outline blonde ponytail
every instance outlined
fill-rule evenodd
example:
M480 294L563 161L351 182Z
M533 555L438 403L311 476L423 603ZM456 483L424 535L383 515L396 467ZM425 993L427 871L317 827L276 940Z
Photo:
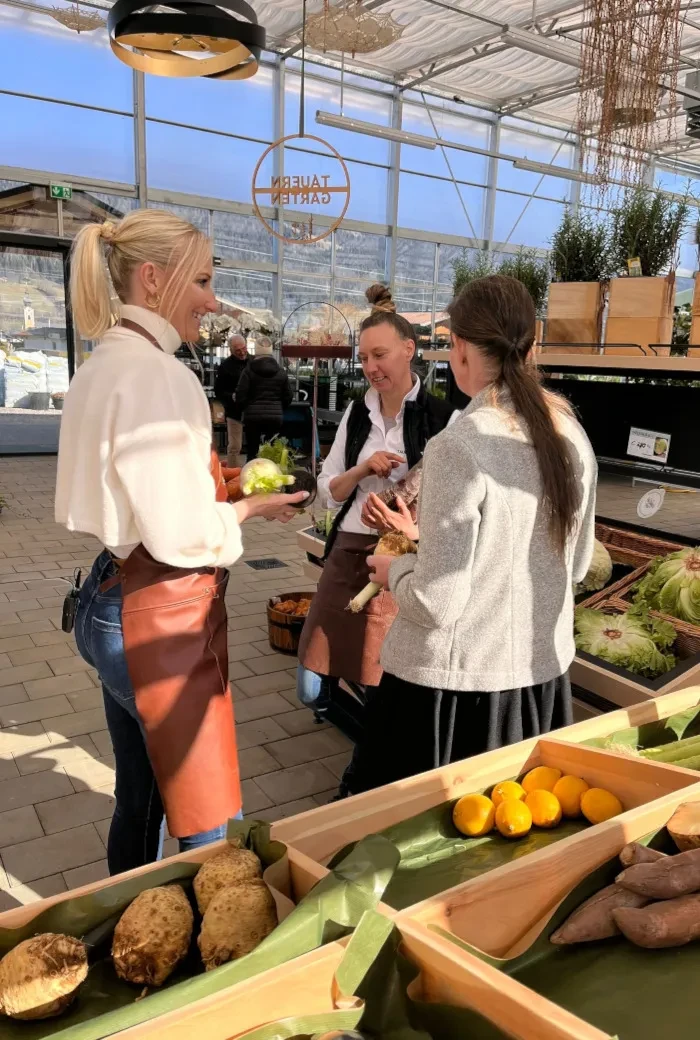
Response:
M73 315L82 339L99 339L112 323L112 311L110 285L103 248L102 227L96 224L91 224L82 228L77 234L72 251L70 288Z
M73 246L71 276L71 299L74 317L81 336L86 339L99 339L108 329L117 315L117 307L112 304L115 296L122 302L127 303L133 273L140 265L150 262L169 274L157 312L169 320L185 285L194 278L200 269L211 262L211 244L208 238L191 224L166 211L142 209L133 211L118 223L90 224L79 231Z

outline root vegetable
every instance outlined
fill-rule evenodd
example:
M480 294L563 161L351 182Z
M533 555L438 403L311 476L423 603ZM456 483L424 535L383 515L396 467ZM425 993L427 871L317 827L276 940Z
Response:
M551 935L550 940L555 945L566 945L600 940L620 934L613 916L613 911L619 908L628 907L641 908L649 901L644 897L613 884L603 889L588 899L564 921L562 925Z
M641 909L625 908L613 910L613 917L618 927L625 937L639 946L652 949L682 946L700 938L700 894L688 894L665 902L653 903Z
M391 508L396 509L396 500L399 496L409 508L415 503L419 495L422 478L422 460L411 468L403 479L393 484L377 496L383 503Z
M275 900L265 882L259 879L223 888L213 897L204 916L198 944L207 972L229 961L238 959L250 953L274 930L278 922Z
M203 864L194 879L193 886L200 913L205 913L214 895L223 888L233 884L238 884L262 877L262 865L256 854L249 850L230 845Z
M655 862L639 863L628 868L616 877L616 884L652 899L672 899L678 896L690 894L700 890L700 849L695 849L673 856L668 856Z
M375 555L385 555L396 557L417 552L417 546L403 534L398 532L389 532L381 537L375 550ZM360 613L374 596L382 591L382 586L370 581L350 602L346 609L353 613Z
M665 858L665 854L636 842L630 842L621 850L619 858L624 867L628 867L636 864L653 862Z
M680 851L685 852L700 847L700 801L681 804L675 811L667 825L668 833Z
M142 985L161 986L188 952L194 921L192 909L182 888L178 885L170 885L146 890L140 893L124 912L115 929L112 947L112 956L116 973L124 980Z
M88 973L87 948L81 941L63 934L44 933L19 943L0 960L0 1012L11 1018L29 1020L44 1019L58 1015L68 1008Z

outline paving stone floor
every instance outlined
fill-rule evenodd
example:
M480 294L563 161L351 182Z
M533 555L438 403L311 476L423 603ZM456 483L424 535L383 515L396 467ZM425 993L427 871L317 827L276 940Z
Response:
M73 638L59 631L66 577L77 567L88 569L100 548L94 538L70 534L52 521L56 458L0 458L0 494L8 504L0 516L0 911L106 876L105 844L113 805L113 760L97 674L78 656ZM299 706L294 692L295 660L272 652L267 639L266 600L273 594L310 588L302 571L303 554L296 547L296 529L308 524L308 516L285 526L252 520L245 528L246 553L232 570L228 593L230 670L235 703L245 815L274 820L313 808L331 798L350 754L350 742L333 727L315 725L310 710ZM244 560L273 556L285 562L283 570L253 571ZM176 851L174 839L167 839L166 852Z

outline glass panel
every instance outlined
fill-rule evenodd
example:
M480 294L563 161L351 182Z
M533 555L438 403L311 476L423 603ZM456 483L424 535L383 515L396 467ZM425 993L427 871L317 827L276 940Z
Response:
M301 273L306 272L316 272L326 274L330 277L330 271L332 255L332 240L330 236L318 242L306 244L298 243L285 243L284 250L284 262L285 278L287 272ZM292 224L285 223L285 235L292 235Z
M192 125L204 129L211 128L271 142L274 138L274 69L262 66L252 79L232 83L198 78L174 79L152 76L146 77L146 116Z
M404 105L402 112L402 126L405 130L432 138L439 137L474 147L485 149L489 147L490 128L486 123L464 118L455 113L430 109L413 105ZM486 183L488 171L488 158L482 155L438 147L433 151L415 146L401 146L401 169L444 177L452 177L482 185Z
M446 288L450 293L454 280L454 272L453 263L462 253L462 247L444 244L440 244L438 256L438 286Z
M58 426L35 421L39 414L51 411L68 389L68 369L63 258L60 253L0 245L0 442L9 454L57 450ZM27 410L27 419L9 418L7 413Z
M396 308L403 313L428 312L432 310L435 253L436 243L400 238L397 241L396 274Z
M262 144L146 121L148 181L151 187L237 201L250 202L252 193L252 181L254 169L264 150ZM272 160L269 156L261 169L261 179L268 183L272 172Z
M45 186L29 185L21 185L0 191L0 228L17 232L58 235L57 202L49 198L49 191Z
M138 204L135 200L113 195L107 195L99 196L94 193L74 190L72 199L63 203L63 216L64 236L73 238L84 224L95 223L101 224L108 220L117 221Z
M320 279L309 276L297 276L285 273L283 283L282 315L285 321L295 309L301 307L302 309L294 320L295 325L299 327L306 327L309 323L311 315L319 314L324 316L324 323L328 321L328 307L320 306L330 302L330 279Z
M71 175L134 184L134 139L132 118L102 113L74 107L0 94L0 125L3 129L3 155L11 156L13 165L57 173L69 179Z
M0 10L0 87L18 92L86 103L93 105L127 112L133 109L133 76L131 70L111 54L106 30L77 33L66 28L49 16L39 13L35 6L31 11L1 5ZM46 106L44 119L50 124L53 108Z
M165 210L192 224L199 230L208 235L210 230L209 225L209 211L198 207L186 206L163 202L149 202L149 208Z
M307 78L305 85L305 107L306 131L322 139L335 147L342 156L388 165L390 159L390 142L379 138L316 124L316 114L318 110L340 114L340 86L336 83ZM363 91L344 87L342 115L387 127L391 120L391 101ZM299 125L300 77L288 73L285 77L285 134L297 134ZM324 152L321 147L309 141L309 147Z
M352 328L356 331L362 319L368 315L371 309L364 292L372 280L367 278L363 283L358 280L336 279L334 291L334 302L347 318Z
M428 178L401 172L400 178L398 226L480 239L483 234L483 215L485 196L485 189Z
M522 244L533 247L549 248L552 237L560 222L566 207L562 204L537 198L497 191L496 198L494 229L494 240L501 243Z
M220 211L213 211L214 251L217 256L234 259L252 260L258 262L270 262L274 260L273 247L273 236L256 217Z
M342 229L335 231L335 269L336 277L359 277L368 285L373 281L383 281L386 277L386 236L370 234Z
M216 268L214 272L214 287L216 295L222 299L249 309L257 310L271 310L273 303L273 277L271 273L242 271L228 269Z

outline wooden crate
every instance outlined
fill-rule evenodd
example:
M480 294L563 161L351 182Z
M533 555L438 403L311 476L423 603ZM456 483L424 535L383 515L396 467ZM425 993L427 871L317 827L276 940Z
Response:
M585 747L548 737L508 746L359 795L351 799L330 804L275 824L272 830L273 837L289 844L320 864L325 864L346 845L466 794L488 788L499 781L517 776L540 764L560 768L563 773L583 776L590 785L610 789L618 795L626 809L632 809L677 790L698 782L698 775L685 770L671 770L644 759L623 758L611 752ZM531 853L534 860L540 856L540 851ZM561 839L565 844L574 839Z
M564 343L583 344L592 344L589 348L584 347L574 348L576 353L598 353L597 345L600 341L603 304L603 287L598 282L554 283L549 286L545 343L544 351L547 352L546 343L560 344ZM557 352L565 353L565 349Z
M696 273L694 284L693 298L691 308L691 326L689 336L689 343L688 356L700 356L700 350L693 350L692 348L700 346L700 279Z
M649 344L670 344L673 330L673 306L675 286L675 275L671 274L667 277L617 278L610 281L609 310L605 334L606 354L623 355L639 353L633 346L613 346L617 344L639 345L645 354L655 355ZM656 348L657 355L661 352Z
M336 942L232 987L223 994L201 1000L183 1009L160 1017L156 1033L151 1022L119 1033L124 1040L142 1040L146 1037L170 1040L236 1040L263 1026L303 1016L328 1014L337 1008L335 975L341 963L347 943ZM518 1031L522 996L529 993L520 983L508 979L478 958L433 935L420 923L407 920L401 926L402 952L421 972L410 987L410 995L415 1000L475 1010L518 1040L535 1040L535 1033ZM560 1032L578 1028L578 1019L553 1004L551 1024L538 1034L536 1040L557 1040L562 1036L578 1036L577 1032ZM603 1034L582 1034L580 1040L603 1040Z
M616 706L623 707L630 707L644 700L650 700L700 683L700 657L697 663L679 673L672 673L672 678L662 686L654 690L644 685L631 673L614 672L601 661L599 665L593 660L585 659L577 654L569 670L569 674L573 684L593 693Z

